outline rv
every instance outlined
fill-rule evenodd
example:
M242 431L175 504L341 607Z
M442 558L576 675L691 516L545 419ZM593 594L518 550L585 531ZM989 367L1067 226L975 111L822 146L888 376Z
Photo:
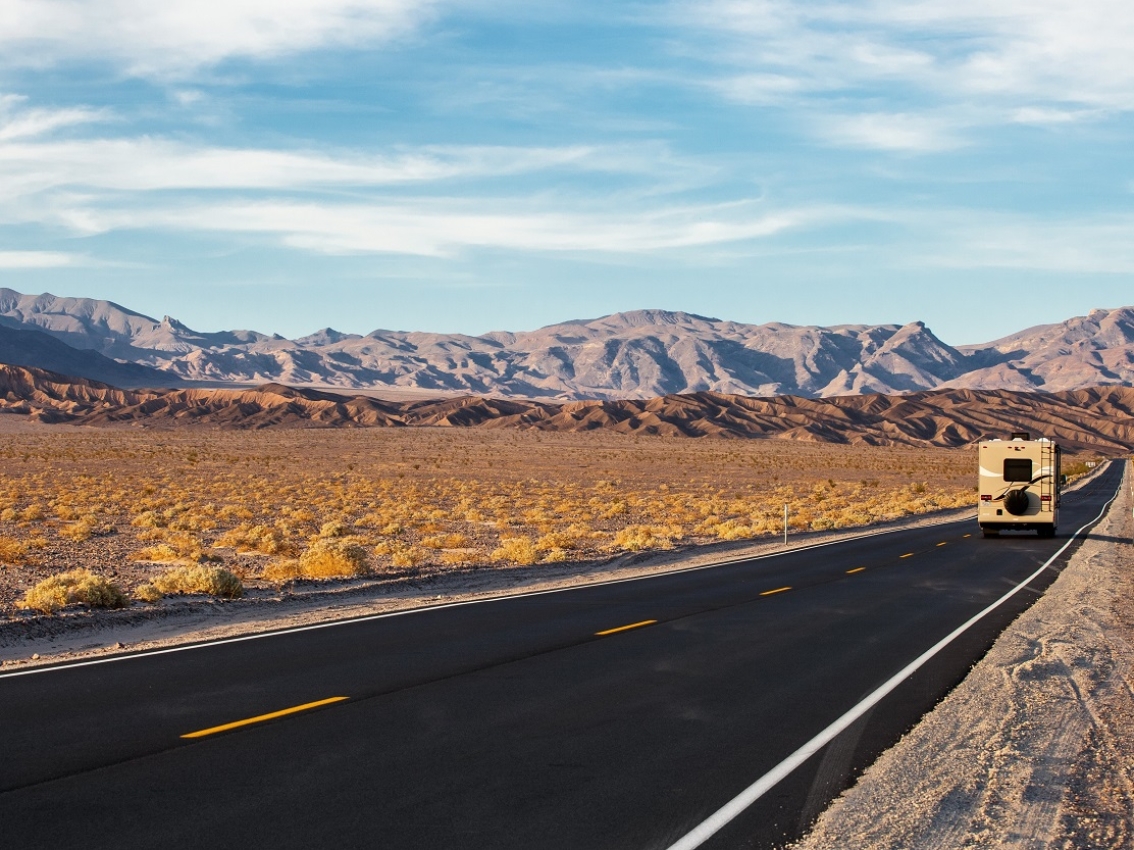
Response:
M978 523L985 537L995 537L1003 530L1034 530L1042 537L1053 537L1056 529L1062 479L1060 468L1060 446L1045 437L1033 441L1028 433L1013 433L1010 440L989 440L978 443L979 480Z

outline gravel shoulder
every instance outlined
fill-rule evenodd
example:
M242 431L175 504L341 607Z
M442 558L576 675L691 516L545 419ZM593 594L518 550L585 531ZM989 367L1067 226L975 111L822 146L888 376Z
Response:
M1134 572L1132 474L1128 465L1120 496L1046 593L1005 632L964 681L895 746L885 753L819 819L809 834L792 850L956 850L960 848L1060 848L1071 850L1118 850L1134 847Z

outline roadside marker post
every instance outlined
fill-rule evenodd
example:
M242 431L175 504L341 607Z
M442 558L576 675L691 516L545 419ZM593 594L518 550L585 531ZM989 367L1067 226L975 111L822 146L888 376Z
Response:
M789 509L787 503L784 506L784 546L786 547L788 543L788 525Z

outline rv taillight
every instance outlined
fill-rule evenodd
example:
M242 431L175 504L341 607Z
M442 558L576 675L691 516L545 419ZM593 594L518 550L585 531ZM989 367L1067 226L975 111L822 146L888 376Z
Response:
M990 494L982 494L981 496L981 500L984 501L992 501L992 495Z
M1049 495L1042 495L1041 497L1041 501L1051 501L1051 496Z

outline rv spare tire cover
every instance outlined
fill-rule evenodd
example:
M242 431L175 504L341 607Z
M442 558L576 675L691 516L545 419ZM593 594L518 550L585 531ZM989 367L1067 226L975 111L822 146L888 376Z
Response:
M1010 515L1019 516L1025 514L1029 505L1029 500L1026 491L1019 489L1015 489L1006 494L1004 501L1005 508Z

